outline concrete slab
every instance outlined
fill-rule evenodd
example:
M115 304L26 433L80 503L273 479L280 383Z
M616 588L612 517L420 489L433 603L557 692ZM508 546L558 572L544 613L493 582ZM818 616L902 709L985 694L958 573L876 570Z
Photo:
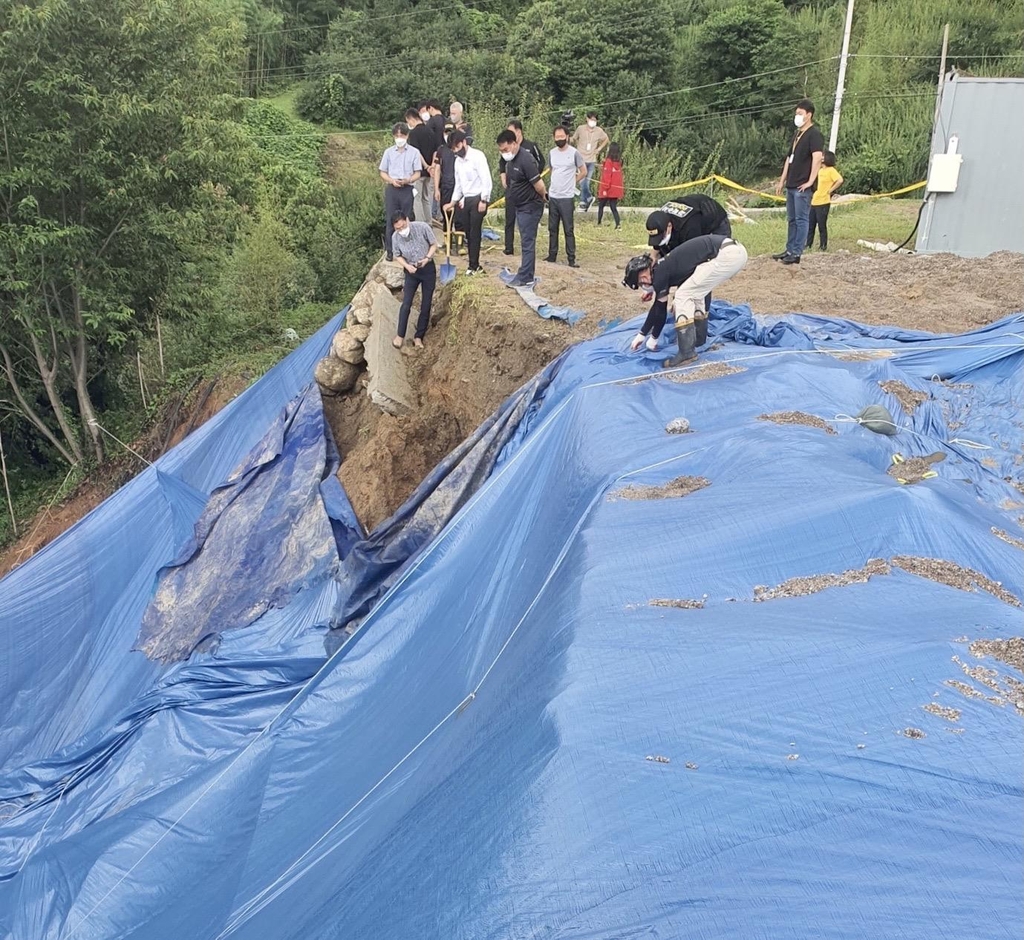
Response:
M373 402L384 411L396 416L410 413L417 407L417 397L407 377L404 359L400 351L393 347L392 341L397 332L399 302L385 290L374 292L372 308L372 324L365 345L365 354L369 372L368 394Z

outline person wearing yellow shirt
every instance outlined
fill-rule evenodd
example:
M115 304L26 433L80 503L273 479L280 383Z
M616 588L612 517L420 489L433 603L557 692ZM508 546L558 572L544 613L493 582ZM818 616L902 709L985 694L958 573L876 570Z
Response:
M809 219L807 249L811 249L814 238L815 226L819 232L819 246L821 251L827 250L828 237L827 220L831 204L831 197L843 182L843 178L836 168L836 158L834 153L826 150L822 156L822 166L818 174L816 188L811 202Z

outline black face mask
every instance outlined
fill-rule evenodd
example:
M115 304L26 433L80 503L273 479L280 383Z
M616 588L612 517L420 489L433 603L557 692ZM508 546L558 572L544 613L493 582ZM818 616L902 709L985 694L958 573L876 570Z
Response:
M555 138L555 143L557 147L562 148L568 144L568 140L564 138L560 139Z
M458 151L454 151L455 155L460 158L465 158L467 155L466 149L464 147Z

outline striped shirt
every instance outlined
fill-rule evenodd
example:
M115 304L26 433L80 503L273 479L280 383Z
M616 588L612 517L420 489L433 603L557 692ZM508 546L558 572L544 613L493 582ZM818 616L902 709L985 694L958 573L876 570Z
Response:
M411 221L408 226L410 234L406 236L396 230L392 242L393 255L402 258L410 264L414 265L426 257L430 246L437 243L431 225L425 222Z

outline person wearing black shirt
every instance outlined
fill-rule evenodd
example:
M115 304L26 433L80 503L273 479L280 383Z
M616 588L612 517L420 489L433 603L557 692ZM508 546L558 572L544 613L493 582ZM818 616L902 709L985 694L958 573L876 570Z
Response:
M547 195L537 160L520 143L511 129L505 129L496 140L503 162L502 180L505 185L506 206L514 209L521 240L522 255L520 269L509 283L511 287L527 286L534 281L537 233Z
M686 241L702 235L715 234L732 237L732 230L727 212L717 200L702 194L691 194L671 200L660 209L649 214L646 222L651 247L656 260L663 258ZM712 297L710 293L705 297L705 313L710 311Z
M439 170L439 193L438 202L442 206L452 202L452 197L455 187L455 162L457 158L449 146L452 135L455 131L455 126L450 121L445 123L444 141L437 151L437 162ZM456 231L466 232L466 222L464 209L455 206L452 226Z
M542 174L545 168L545 163L543 155L536 143L524 138L522 121L513 118L507 125L507 130L511 131L515 136L519 146L532 156ZM505 243L504 254L509 255L514 254L514 247L516 220L515 208L506 200L504 216L505 220ZM505 174L503 168L500 175L503 188L507 188Z
M623 284L635 290L641 288L655 298L643 326L630 345L634 351L644 344L653 349L667 318L671 288L677 288L672 306L676 329L677 353L663 363L663 368L674 368L697 358L696 347L705 343L707 338L707 321L702 301L706 294L738 273L746 265L747 253L744 247L733 239L720 235L702 235L684 242L657 265L648 253L631 259L626 266Z
M406 122L409 127L409 145L420 152L426 171L417 184L414 205L414 220L430 223L431 218L431 206L434 193L434 184L428 170L433 164L437 145L432 129L421 120L421 114L411 107L405 114Z
M788 236L785 251L772 257L786 264L798 264L806 244L810 206L819 169L823 160L824 141L821 133L813 122L814 106L811 101L804 99L796 105L794 120L796 131L775 192L780 195L785 188L788 228Z
M685 241L701 235L716 234L731 237L732 231L727 212L715 199L703 194L693 194L680 197L667 203L660 209L649 214L646 222L649 238L649 244L657 258L666 256Z

